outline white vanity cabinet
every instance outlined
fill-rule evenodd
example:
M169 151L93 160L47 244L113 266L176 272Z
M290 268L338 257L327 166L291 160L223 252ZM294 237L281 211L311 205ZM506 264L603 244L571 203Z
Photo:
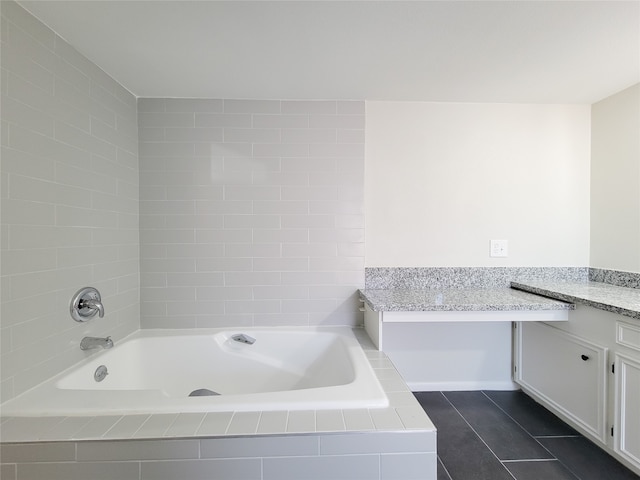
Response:
M518 322L514 324L514 380L530 395L624 463L635 472L640 474L640 321L613 313L581 305L569 314L569 321L549 324L543 322L531 323Z
M607 348L585 340L544 323L519 323L516 327L519 357L516 363L515 381L554 407L554 409L581 426L583 431L602 444L607 443L606 425L607 381Z

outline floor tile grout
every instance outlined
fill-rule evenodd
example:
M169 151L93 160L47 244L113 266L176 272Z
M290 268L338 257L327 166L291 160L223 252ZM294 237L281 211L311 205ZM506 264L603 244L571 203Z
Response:
M578 474L568 465L563 462L559 459L547 448L537 439L540 438L572 438L581 436L579 435L545 436L535 436L520 423L511 415L493 400L490 396L486 394L486 391L482 391L483 395L488 399L501 411L512 421L521 428L546 451L550 454L552 458L547 460L552 461L556 461L563 465L567 470L579 480L581 479ZM528 460L523 459L517 461L523 462Z
M484 439L469 422L465 417L451 401L447 397L445 392L440 392L446 400L456 412L464 421L470 429L478 438L487 449L503 467L507 473L513 477L516 480L514 475L506 468L500 459L495 453L489 446Z
M554 458L550 459L557 461L569 472L579 480L581 480L579 474L569 465L559 459L547 448L537 439L542 438L578 438L583 436L576 432L576 435L539 435L537 436L530 433L525 427L515 420L512 416L505 412L508 417L517 424L525 431L543 448ZM488 398L502 411L505 411L495 402L483 391L483 394Z
M437 457L437 461L442 467L447 476L448 480L451 480L452 478L448 470L438 455Z
M535 459L517 459L505 460L501 460L501 463L508 463L529 462L547 462L558 461L558 459L554 457L555 458Z

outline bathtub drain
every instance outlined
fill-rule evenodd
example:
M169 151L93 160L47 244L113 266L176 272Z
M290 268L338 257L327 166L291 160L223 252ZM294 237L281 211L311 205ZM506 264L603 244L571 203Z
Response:
M100 365L96 370L94 373L94 379L96 382L100 382L104 380L108 373L107 367L104 365Z
M202 396L212 396L221 395L218 393L205 388L200 388L202 389L197 389L193 391L189 394L189 397Z

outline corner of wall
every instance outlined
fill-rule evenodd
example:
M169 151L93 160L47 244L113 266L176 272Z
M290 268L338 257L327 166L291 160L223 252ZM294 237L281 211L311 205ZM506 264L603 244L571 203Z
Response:
M14 1L2 1L2 145L3 151L0 169L2 181L2 273L1 325L3 374L2 381L2 401L10 398L54 375L86 356L78 347L84 335L122 337L139 328L139 219L138 144L136 98ZM83 286L93 286L101 290L106 316L84 324L74 323L69 314L69 303L73 294Z

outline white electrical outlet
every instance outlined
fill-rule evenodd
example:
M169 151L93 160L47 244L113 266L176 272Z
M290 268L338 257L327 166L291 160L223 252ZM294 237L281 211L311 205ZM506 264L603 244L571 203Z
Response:
M503 240L490 240L490 257L508 257L508 240L501 239Z

